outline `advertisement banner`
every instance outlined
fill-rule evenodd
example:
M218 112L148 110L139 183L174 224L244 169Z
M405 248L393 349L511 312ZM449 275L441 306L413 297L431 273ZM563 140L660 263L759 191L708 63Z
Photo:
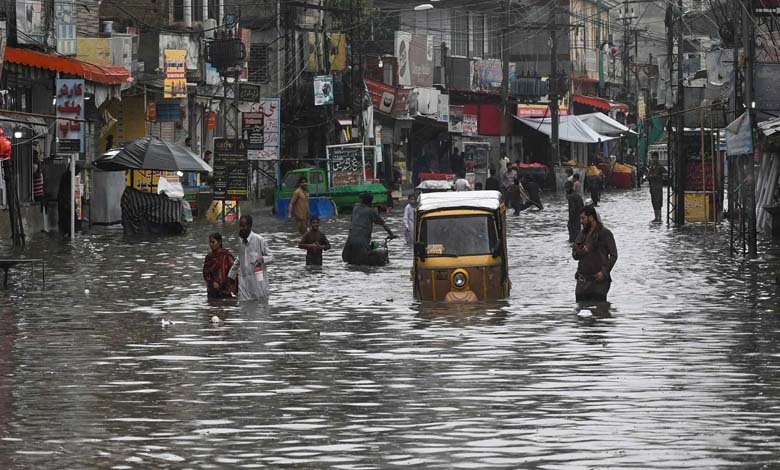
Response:
M432 87L433 83L434 67L433 62L434 58L433 43L433 36L418 34L412 35L409 53L409 63L411 71L411 85L417 87Z
M452 133L464 133L464 106L450 106L449 114L449 118L448 131Z
M46 43L45 39L44 4L43 0L15 0L16 20L17 44L31 44L38 45Z
M264 142L262 150L249 150L248 155L249 160L257 160L274 161L279 159L281 137L280 132L281 106L279 98L261 98L259 102L258 112L263 114Z
M57 79L56 84L57 93L56 97L57 131L57 151L61 153L75 153L84 151L84 131L83 126L84 112L84 79ZM79 121L69 120L60 120L59 118L77 119Z
M449 113L450 109L449 102L449 95L439 94L438 97L438 109L437 120L440 122L449 122L450 118Z
M753 155L753 142L752 129L748 113L744 113L725 128L726 150L727 156Z
M307 37L308 47L308 58L306 67L308 71L313 72L329 71L332 72L345 70L347 65L346 44L346 35L342 33L331 33L326 35L327 40L323 40L323 33L309 32ZM327 48L329 55L329 61L326 65L323 60L323 51ZM330 69L326 70L325 66L329 64Z
M260 112L242 113L242 137L247 143L248 150L263 150L264 146L264 137L265 133L264 124L264 114Z
M3 64L4 59L5 55L5 51L7 38L7 24L5 20L0 20L0 78L2 78Z
M242 140L215 138L214 143L213 176L213 200L247 200L248 194L248 174L247 143Z
M376 110L395 117L399 117L407 115L409 111L408 104L411 89L402 90L385 84L384 83L366 79L365 83L373 105Z
M314 102L315 106L319 106L333 104L334 100L333 91L333 77L330 75L322 75L318 76L315 76L313 80L314 86Z
M176 50L166 49L164 52L164 98L169 99L178 99L187 97L186 62L187 50Z
M395 36L395 45L394 49L396 58L398 63L398 84L401 86L412 86L412 79L410 59L410 52L412 37L411 33L400 31L396 31Z
M478 116L470 114L463 114L463 135L467 135L471 136L478 135Z

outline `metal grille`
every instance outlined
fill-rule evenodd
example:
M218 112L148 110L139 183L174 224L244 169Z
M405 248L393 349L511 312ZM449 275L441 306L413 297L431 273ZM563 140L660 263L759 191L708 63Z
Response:
M270 79L270 76L268 68L269 64L269 45L266 43L253 43L250 48L249 69L249 81L255 83L268 83Z

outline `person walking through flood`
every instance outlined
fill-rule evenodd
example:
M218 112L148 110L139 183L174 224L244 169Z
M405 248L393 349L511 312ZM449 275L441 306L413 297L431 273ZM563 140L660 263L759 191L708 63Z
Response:
M310 227L299 243L298 248L306 250L306 266L322 266L322 257L323 251L328 251L331 247L330 243L324 233L320 231L320 219L316 216L312 216L309 223Z
M579 217L580 213L584 207L584 202L580 194L574 191L574 187L572 181L567 181L564 186L567 197L568 207L568 220L567 224L569 236L568 243L574 243L581 230L581 225Z
M603 187L603 176L600 174L595 174L588 179L588 184L592 202L594 207L597 207L600 201L600 197Z
M663 200L663 180L666 169L659 163L658 154L656 151L651 154L651 161L645 177L649 184L651 199L655 217L651 222L661 222L661 216Z
M391 239L396 237L380 216L372 205L373 199L373 194L369 192L365 192L360 195L361 202L354 207L351 219L351 224L347 240L343 249L342 256L343 261L349 264L360 265L375 265L382 264L380 261L371 255L370 251L372 228L374 224L380 225L384 228Z
M239 233L240 241L236 259L228 275L230 279L238 281L238 297L240 301L253 300L267 300L270 292L266 267L273 262L273 256L266 241L259 235L252 231L253 221L250 215L242 215L239 220Z
M404 236L406 244L410 246L414 244L414 239L413 235L414 229L414 216L416 205L416 196L412 194L408 196L408 204L405 206L403 219L404 225Z
M601 223L594 207L588 206L581 210L580 219L582 230L575 241L572 253L573 258L578 261L578 267L575 275L576 281L575 297L577 302L605 302L611 286L611 272L618 258L617 248L612 232Z
M235 259L231 252L223 247L222 237L220 233L213 233L208 237L210 250L205 258L203 268L203 276L207 289L207 296L211 298L223 298L232 297L237 291L237 287L236 283L231 282L228 275L235 261Z
M298 183L298 187L291 198L288 208L287 218L289 221L293 217L295 218L297 230L302 235L306 233L307 229L307 223L309 219L310 206L309 199L309 195L306 177L301 177Z

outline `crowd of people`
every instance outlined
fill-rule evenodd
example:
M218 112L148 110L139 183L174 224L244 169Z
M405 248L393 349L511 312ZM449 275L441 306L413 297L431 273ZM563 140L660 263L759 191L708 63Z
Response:
M578 174L571 172L564 185L568 208L568 239L572 246L572 256L577 262L575 297L578 302L605 302L611 286L611 272L619 257L613 233L603 225L596 210L600 197L600 187L591 187L591 201L587 204L583 199L581 182ZM253 222L251 215L242 215L239 220L239 244L236 257L224 247L219 232L209 235L209 252L204 260L203 275L209 297L236 297L240 300L267 300L269 295L269 286L266 268L274 259L266 240L252 230ZM342 253L343 261L350 264L382 265L381 260L373 259L378 255L371 245L372 225L380 225L392 239L395 235L373 206L371 193L364 193L353 210L349 234ZM297 247L306 251L306 265L321 265L323 252L331 249L331 244L320 228L320 219L309 214L307 179L302 178L288 208L288 219L295 218L297 230L303 235ZM540 189L534 181L526 177L521 180L508 167L497 184L516 214L532 205L543 209L539 195ZM658 154L653 154L646 177L649 183L655 223L661 221L663 176L666 170L658 163ZM404 209L403 221L405 242L409 245L414 244L413 233L417 196L411 194Z

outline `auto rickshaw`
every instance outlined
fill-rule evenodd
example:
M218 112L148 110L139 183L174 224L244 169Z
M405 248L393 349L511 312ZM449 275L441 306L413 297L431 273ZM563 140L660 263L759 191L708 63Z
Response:
M511 287L508 272L506 233L506 209L499 191L465 191L421 194L415 217L414 262L412 269L415 299L423 301L478 301L502 299L508 297Z

